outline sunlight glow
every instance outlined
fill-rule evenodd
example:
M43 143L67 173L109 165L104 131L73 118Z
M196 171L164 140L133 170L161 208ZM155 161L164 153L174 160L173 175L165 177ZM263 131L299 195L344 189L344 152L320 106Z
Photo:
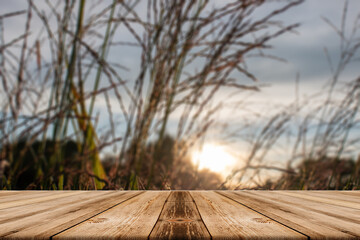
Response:
M229 167L233 167L236 163L236 158L232 155L229 152L226 148L220 145L210 144L205 144L200 151L194 151L192 155L192 160L195 165L198 166L199 170L207 168L212 171L224 174L229 171Z

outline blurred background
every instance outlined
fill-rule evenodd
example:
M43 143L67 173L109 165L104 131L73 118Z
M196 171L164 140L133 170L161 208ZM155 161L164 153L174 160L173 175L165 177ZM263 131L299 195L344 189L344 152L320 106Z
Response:
M243 0L239 1L191 0L175 1L171 0L126 1L44 0L1 1L0 23L0 188L4 190L27 189L49 190L138 189L291 189L301 190L318 189L354 190L360 188L360 133L359 129L360 83L360 2L356 0L307 0Z

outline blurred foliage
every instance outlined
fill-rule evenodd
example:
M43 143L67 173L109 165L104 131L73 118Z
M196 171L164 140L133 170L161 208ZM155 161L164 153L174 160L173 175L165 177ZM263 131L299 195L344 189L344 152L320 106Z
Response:
M248 184L257 184L257 188L274 189L359 189L359 163L343 157L358 152L359 132L360 78L356 75L344 89L339 87L346 66L356 60L360 48L357 19L351 32L346 30L346 1L340 29L324 17L340 39L340 53L337 59L332 59L324 49L332 74L321 100L309 98L302 102L297 98L294 103L271 116L261 116L258 127L251 118L252 133L248 137L230 127L231 135L236 135L236 140L251 144L242 168L235 170L225 181L216 173L206 170L199 171L192 163L189 150L204 139L209 129L215 125L224 103L215 99L219 91L230 88L238 93L245 91L259 91L256 77L250 72L246 62L251 57L278 59L263 52L271 46L269 41L296 29L300 24L284 23L276 20L279 15L300 4L303 0L282 1L269 7L272 1L256 0L232 1L213 7L208 0L188 1L148 1L142 6L139 1L113 1L108 5L82 0L57 1L56 8L52 0L41 3L29 0L27 10L0 15L0 141L0 189L123 189L127 190L150 189L206 189L227 188L226 181L236 179L242 189L245 178ZM283 167L271 165L268 154L289 131L295 137L292 153ZM123 54L132 46L138 51L135 74L123 74L130 68L107 60L114 57L113 52ZM16 17L23 15L25 31L8 42L4 39L7 18ZM268 169L284 173L278 181L256 182ZM105 146L121 146L114 156L99 157ZM108 127L104 132L98 127L99 115L104 113L108 116ZM239 130L247 127L246 119L239 119ZM98 113L93 109L102 99L104 103ZM268 8L272 9L261 16L257 10ZM41 27L32 25L33 18L41 22ZM335 93L341 89L341 99L335 99ZM169 128L177 134L167 135ZM145 10L147 14L138 14L139 9ZM114 107L119 111L114 116ZM38 33L34 39L32 31ZM129 39L118 38L126 35Z
M220 90L230 88L236 91L258 91L257 79L248 69L245 61L247 57L266 57L257 51L270 48L269 41L297 28L300 24L275 21L277 16L300 4L304 0L293 0L271 5L267 1L259 0L226 2L220 5L208 0L186 1L84 1L29 1L26 10L0 14L0 75L1 79L0 126L0 145L5 150L1 169L10 168L5 175L2 169L3 188L10 189L140 189L195 188L212 188L221 180L215 174L194 169L186 153L208 130L216 120L216 113L221 107L221 102L212 101ZM7 18L18 18L25 30L7 42ZM100 156L104 146L120 146L114 161L102 163ZM135 62L131 59L129 66L122 66L130 47L134 49ZM105 114L108 122L106 131L101 131L98 126L99 116ZM170 138L166 136L171 124L177 135ZM271 9L262 15L254 14L258 8L265 9ZM73 149L69 153L67 147L73 141ZM179 116L174 124L174 112ZM244 79L251 80L248 85ZM115 106L118 112L114 116ZM175 177L175 173L184 177ZM104 105L97 104L103 100Z
M64 180L63 189L67 190L76 189L94 189L93 175L91 172L91 166L87 166L88 171L81 171L82 160L87 157L81 154L80 150L80 143L71 140L61 143L57 143L51 140L41 141L34 141L31 145L28 139L23 139L15 144L8 145L1 149L3 162L7 159L11 159L10 164L3 172L1 189L8 189L18 190L29 189L58 189L59 180L62 176ZM206 170L198 171L188 156L176 161L174 153L175 139L165 134L162 145L154 152L156 141L149 143L143 151L142 160L144 164L141 167L140 175L136 176L133 174L129 182L133 190L146 189L161 189L165 190L176 189L217 189L223 180L219 174ZM120 166L117 166L117 156L113 155L106 155L102 162L105 172L108 177L109 181L104 181L105 189L126 189L127 178L128 166L128 160L123 161L120 167L123 171L118 175L116 169ZM63 168L60 168L60 163L52 161L52 157L57 150L61 153L62 164ZM150 177L150 170L153 165L153 157L157 158L155 166L156 174ZM62 146L60 151L55 148L57 146ZM132 151L129 148L127 152Z
M32 143L27 139L22 139L14 144L5 146L1 149L3 160L7 159L9 163L5 171L2 189L3 188L10 189L56 189L58 188L60 176L65 175L65 189L77 189L79 186L79 178L76 173L81 167L81 162L79 156L78 146L75 142L70 140L63 143L60 150L62 163L53 161L54 152L56 151L56 147L60 144L51 140L41 141L35 141ZM64 171L60 171L60 165L64 167Z
M284 173L279 179L274 181L270 179L262 186L257 189L286 190L360 190L360 155L356 162L354 159L340 159L325 157L318 159L308 159L301 162L293 171L293 173Z

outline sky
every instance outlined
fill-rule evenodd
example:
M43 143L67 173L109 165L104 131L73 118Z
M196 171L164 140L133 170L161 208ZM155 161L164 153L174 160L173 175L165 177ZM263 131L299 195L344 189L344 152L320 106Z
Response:
M322 86L331 76L330 68L323 48L327 48L335 66L340 53L340 38L331 27L324 21L324 17L330 20L335 26L340 27L343 11L345 1L331 0L319 1L305 1L305 3L295 8L291 9L282 16L283 21L297 22L301 24L296 34L287 34L274 40L272 54L285 59L287 63L272 61L257 60L254 70L262 83L269 83L272 87L262 93L262 97L266 99L272 99L276 96L277 100L281 102L285 99L291 99L295 93L295 83L296 75L299 74L300 78L300 89L302 94L308 94L314 91L321 91ZM353 24L355 17L359 14L360 2L356 1L349 1L349 6L347 15L347 31L352 30ZM359 73L358 62L348 66L348 70L344 74L344 80L349 80ZM292 87L294 91L284 90Z
M345 0L307 0L301 5L291 9L275 19L289 24L294 23L301 23L296 32L283 35L270 42L273 48L264 53L276 56L285 60L281 61L264 58L247 58L247 65L249 69L260 81L254 85L260 86L260 92L249 92L233 95L227 89L220 91L217 95L218 99L223 100L228 107L223 109L218 115L218 120L233 124L235 130L237 121L249 112L267 115L280 109L285 105L294 101L296 94L296 83L297 75L299 80L298 93L300 99L305 99L314 94L324 91L332 75L330 66L325 53L326 48L332 63L336 66L340 52L340 38L333 29L324 19L329 19L336 27L340 27ZM126 66L129 70L122 72L125 79L134 79L137 75L137 61L139 53L130 48L121 54L115 52L109 54L109 59ZM4 20L4 30L5 42L9 42L24 31L24 16ZM360 0L349 0L348 4L346 24L346 32L351 33L354 21L360 12ZM8 12L26 9L28 4L25 0L13 1L1 1L0 15ZM359 62L349 64L340 77L342 82L349 82L360 74ZM224 135L221 128L212 127L207 135L209 143L219 142L219 135ZM101 113L106 105L104 98L99 98L95 110ZM239 145L235 141L235 146L232 151L236 155L242 155ZM34 19L32 35L36 36L36 25L41 23L39 19ZM170 122L170 126L178 120L180 114L174 113ZM106 115L102 116L99 125L107 125ZM237 76L244 79L244 83L254 84L243 76ZM122 115L117 106L113 110L115 114ZM236 104L242 99L246 99L246 105ZM212 5L221 5L220 1L211 1ZM109 100L116 106L118 100L114 98ZM112 1L101 1L104 6L108 5ZM140 3L139 14L145 14ZM36 4L41 8L42 0L37 0ZM264 9L256 13L260 15L268 11ZM132 39L124 32L123 39ZM233 114L234 110L240 109L239 114ZM43 52L46 58L47 52ZM120 127L119 131L125 131ZM119 56L127 55L125 58ZM236 96L232 98L228 96Z

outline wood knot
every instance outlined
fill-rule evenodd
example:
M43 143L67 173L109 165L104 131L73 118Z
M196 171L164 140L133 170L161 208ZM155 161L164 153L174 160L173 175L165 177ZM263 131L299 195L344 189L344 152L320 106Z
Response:
M251 220L253 220L259 223L269 223L272 221L270 219L260 218L254 218Z
M92 223L100 223L104 222L108 220L107 218L97 218L93 219L90 219L89 222Z
M191 219L179 218L174 218L176 219L171 219L165 220L169 222L180 223L186 223L195 221Z

